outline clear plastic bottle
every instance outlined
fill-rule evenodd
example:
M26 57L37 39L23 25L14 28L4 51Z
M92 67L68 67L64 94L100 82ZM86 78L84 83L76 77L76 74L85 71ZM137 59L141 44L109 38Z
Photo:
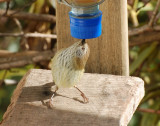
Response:
M75 5L80 6L88 6L96 4L100 2L102 0L71 0L74 2L71 2Z
M70 25L71 35L76 38L81 39L89 39L96 38L100 36L102 32L102 27L101 23L102 17L102 13L99 9L99 4L103 2L105 0L71 0L70 3L65 1L71 8L71 11L69 13L70 21Z

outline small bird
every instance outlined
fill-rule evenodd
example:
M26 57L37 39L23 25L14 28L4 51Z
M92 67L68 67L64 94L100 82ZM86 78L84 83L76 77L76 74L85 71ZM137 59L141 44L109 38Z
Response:
M88 45L85 40L84 38L83 40L75 43L67 48L59 50L55 55L52 60L51 68L52 72L53 80L55 82L56 88L55 93L60 88L67 88L74 87L80 92L82 97L83 97L84 103L85 103L89 102L88 98L85 95L76 85L80 80L84 72L84 69L90 53L90 50ZM51 98L51 100L53 100L54 94L53 94Z

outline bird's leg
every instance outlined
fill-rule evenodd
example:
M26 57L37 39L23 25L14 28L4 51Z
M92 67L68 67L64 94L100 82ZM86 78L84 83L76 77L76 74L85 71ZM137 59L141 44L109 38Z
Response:
M56 86L56 88L53 94L50 99L52 102L53 100L54 95L55 96L57 89L58 91L58 86Z
M49 107L52 108L53 108L53 106L52 102L56 92L58 90L58 86L56 86L56 88L54 92L49 101Z
M81 94L82 98L83 96L84 103L88 103L89 101L89 100L81 90L76 86L74 86Z

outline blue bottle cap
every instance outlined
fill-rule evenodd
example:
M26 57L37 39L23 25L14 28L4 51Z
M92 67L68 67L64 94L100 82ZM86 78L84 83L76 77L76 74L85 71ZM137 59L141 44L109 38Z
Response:
M102 18L102 12L100 11L95 15L85 15L77 16L75 15L71 12L69 12L70 20L70 28L72 37L80 39L89 39L96 38L100 36L102 32L102 26L101 22Z

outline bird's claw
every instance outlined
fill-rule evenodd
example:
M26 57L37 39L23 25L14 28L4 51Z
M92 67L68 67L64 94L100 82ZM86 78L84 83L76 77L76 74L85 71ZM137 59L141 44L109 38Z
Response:
M54 107L53 104L53 99L52 97L49 101L49 108L53 108Z
M89 101L89 100L85 95L83 92L81 95L83 97L84 103L88 103Z

